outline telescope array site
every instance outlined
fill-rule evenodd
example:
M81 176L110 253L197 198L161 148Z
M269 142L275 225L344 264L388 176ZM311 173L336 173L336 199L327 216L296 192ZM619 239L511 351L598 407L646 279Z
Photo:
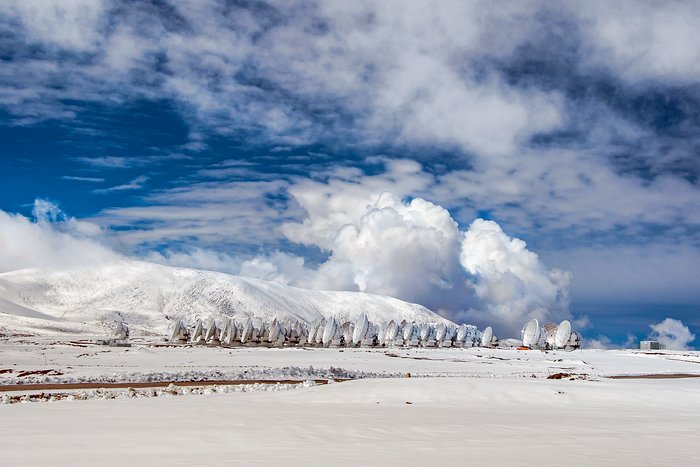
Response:
M3 465L275 465L415 465L452 463L606 465L700 465L696 442L700 426L700 353L695 351L586 349L571 321L522 323L520 335L506 336L496 327L454 323L421 306L382 296L347 292L320 292L211 272L167 267L141 262L126 262L87 270L61 271L26 270L0 274L0 457Z

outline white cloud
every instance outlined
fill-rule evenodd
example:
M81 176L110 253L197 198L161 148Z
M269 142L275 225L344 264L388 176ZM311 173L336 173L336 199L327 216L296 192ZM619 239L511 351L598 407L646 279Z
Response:
M107 4L102 0L25 0L17 2L3 2L0 6L0 15L5 15L21 22L26 37L29 42L50 44L63 48L80 51L90 51L98 46L102 33L101 29L105 26Z
M111 192L120 191L137 190L143 188L145 183L149 180L149 177L141 175L137 177L126 183L118 185L103 189L97 189L93 191L96 193L107 193Z
M670 318L666 318L661 322L650 326L652 330L651 338L665 345L668 350L685 350L689 349L689 344L694 341L696 335L691 333L688 327L684 325L682 321Z
M286 223L282 230L289 240L309 246L316 246L328 253L328 258L316 268L305 266L303 259L287 254L265 255L244 263L241 273L309 288L354 290L387 295L423 304L456 319L466 319L481 324L492 324L507 332L515 332L529 318L556 319L568 318L568 273L547 269L522 241L506 236L495 222L477 220L463 233L446 209L422 198L407 199L406 193L425 188L431 179L415 163L408 161L393 161L385 174L362 176L347 170L337 170L324 181L303 180L289 189L305 213L303 221Z
M570 274L556 269L547 269L540 261L537 255L527 249L525 242L519 239L508 237L496 222L476 219L465 233L460 255L462 266L476 278L475 285L476 295L482 300L490 305L490 311L498 321L509 323L524 322L534 317L542 321L551 320L567 316L569 301L568 291L570 280Z
M607 335L599 335L595 338L588 339L584 339L583 347L593 349L613 349L617 348L628 349L637 348L638 345L636 336L628 334L624 343L620 344L615 344Z
M0 210L0 272L28 268L65 269L77 266L99 264L109 261L119 261L122 257L100 243L95 237L99 236L100 230L98 226L66 216L55 204L44 200L36 200L34 210L35 222L18 214L13 214Z
M670 81L676 84L696 83L700 74L700 50L695 46L700 28L700 8L696 2L619 1L614 3L606 2L588 2L575 5L576 15L580 17L589 66L605 67L632 83L645 83L663 81Z
M75 181L92 182L97 183L102 182L106 179L99 177L93 177L73 176L62 176L61 178L66 180Z

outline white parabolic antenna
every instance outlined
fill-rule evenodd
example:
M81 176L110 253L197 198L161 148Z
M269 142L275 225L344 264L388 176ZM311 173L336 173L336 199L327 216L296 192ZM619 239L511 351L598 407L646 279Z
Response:
M367 317L364 313L359 321L355 326L353 334L352 340L354 344L359 344L366 336L368 332L369 326L369 322Z
M337 327L335 319L332 317L327 321L322 337L322 344L330 344L335 336Z
M441 342L444 340L447 332L447 328L445 324L441 323L437 326L436 331L436 341Z
M421 326L420 331L420 337L421 341L425 341L429 336L430 332L430 326L425 323Z
M522 330L522 337L523 345L531 348L535 346L539 342L541 331L538 320L537 319L533 319L524 326Z
M456 340L459 342L463 342L465 339L467 335L468 329L466 325L467 324L462 324L458 329L456 335Z
M270 325L269 334L268 338L270 343L271 342L276 342L279 338L282 331L281 325L278 323L276 319L273 319L272 323Z
M386 331L384 337L385 342L388 343L393 342L398 332L398 326L394 320L391 320L387 326Z
M414 327L413 323L406 323L404 327L403 326L402 335L403 339L406 341L410 340L412 336L414 331Z
M558 348L562 348L566 346L569 342L571 334L571 323L567 320L563 320L558 326L555 338L555 346Z
M484 330L481 337L481 345L484 346L489 346L491 343L493 336L493 331L491 326L487 326Z
M325 319L322 319L318 326L318 328L315 335L315 340L313 341L317 344L322 344L323 342L323 334L327 323Z

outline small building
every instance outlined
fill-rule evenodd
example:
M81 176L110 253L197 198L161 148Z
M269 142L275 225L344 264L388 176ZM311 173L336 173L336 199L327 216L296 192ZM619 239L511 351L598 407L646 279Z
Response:
M643 350L665 350L666 346L657 341L640 341L640 349Z

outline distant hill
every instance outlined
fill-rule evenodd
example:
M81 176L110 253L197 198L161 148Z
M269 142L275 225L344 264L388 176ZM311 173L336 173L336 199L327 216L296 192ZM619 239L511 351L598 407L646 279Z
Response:
M335 316L338 322L354 319L365 312L371 322L382 323L392 319L434 323L447 321L423 306L388 297L355 292L322 291L302 289L271 282L203 270L176 268L145 262L125 261L96 268L56 271L22 270L0 274L0 331L45 334L61 332L102 333L121 316L135 334L165 334L169 325L175 320L215 319L257 317L264 319L295 319L309 324L322 317Z

